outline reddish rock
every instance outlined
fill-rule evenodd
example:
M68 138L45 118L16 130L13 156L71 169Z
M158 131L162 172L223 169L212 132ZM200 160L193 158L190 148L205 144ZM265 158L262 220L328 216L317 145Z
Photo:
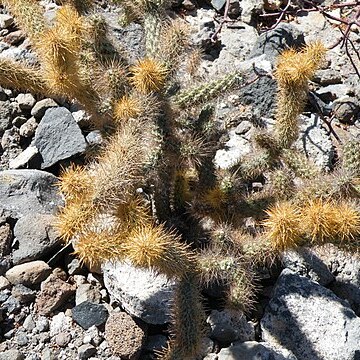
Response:
M138 326L131 316L124 312L119 312L117 313L112 313L107 320L105 327L105 338L113 352L113 354L120 357L125 360L135 360L139 359L140 354L146 335L143 329Z
M64 273L55 269L53 273L48 277L48 279L41 284L41 290L36 299L35 305L38 313L42 315L48 315L52 312L57 309L65 303L70 296L74 294L76 287L66 282Z

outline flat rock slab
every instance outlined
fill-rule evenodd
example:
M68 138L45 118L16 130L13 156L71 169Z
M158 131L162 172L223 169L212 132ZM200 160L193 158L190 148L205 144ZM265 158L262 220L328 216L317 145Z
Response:
M109 315L107 310L104 305L98 304L93 303L88 301L86 301L76 306L72 310L72 316L73 320L83 328L87 330L92 326L99 326L105 323Z
M218 355L217 359L220 360L297 360L297 358L289 351L285 349L275 349L270 345L266 343L260 343L253 341L249 341L245 342L236 342L229 347L221 349Z
M16 219L31 213L51 213L53 214L57 211L58 207L63 205L63 200L55 185L58 181L54 175L40 170L7 170L0 172L0 210L4 211Z
M108 262L103 265L102 269L104 274L104 280L105 286L112 297L117 300L126 311L131 315L139 318L145 322L151 324L163 324L170 321L170 304L173 297L176 285L174 281L169 281L164 275L155 273L151 271L136 268L127 263L113 262Z
M35 214L28 214L18 220L14 228L14 236L18 243L18 248L13 251L12 255L13 263L16 265L25 262L39 259L48 254L60 245L60 239L59 235L54 228L55 216L50 214Z
M45 113L35 133L35 145L38 149L43 159L41 166L42 169L47 168L57 163L58 161L66 159L78 154L82 153L86 150L87 146L86 140L82 134L81 130L73 117L70 111L63 107L56 107L54 108L49 108Z
M292 352L298 360L317 360L321 359L332 360L354 360L360 358L360 320L346 302L340 299L329 290L315 282L285 269L281 274L274 290L274 294L261 321L262 333L263 340L274 346L280 344Z

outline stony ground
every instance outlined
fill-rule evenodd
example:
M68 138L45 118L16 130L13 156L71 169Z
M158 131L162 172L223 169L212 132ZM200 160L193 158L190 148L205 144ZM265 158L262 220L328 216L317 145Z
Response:
M100 133L87 127L87 114L77 105L0 88L0 360L105 359L155 359L154 352L166 345L169 304L176 284L151 272L136 270L129 264L107 263L99 273L82 266L68 247L64 247L52 225L57 210L63 201L55 186L60 167L78 159L103 141ZM208 334L203 341L203 355L198 359L215 360L248 359L303 360L356 360L360 354L360 259L329 246L286 253L281 264L262 272L262 286L255 310L246 317L243 313L225 311L214 299L214 291L208 293ZM205 51L198 75L199 79L209 79L234 69L242 69L248 80L260 73L259 79L223 97L217 103L216 120L227 129L227 135L214 160L217 166L225 168L236 162L252 150L250 140L254 130L253 124L260 121L271 128L277 84L271 75L276 57L282 49L320 38L328 47L341 37L341 31L317 12L302 13L266 32L260 32L261 27L273 25L258 21L262 12L278 6L281 1L231 0L230 13L232 21L225 23L213 42L222 17L225 1L213 0L206 6L191 0L178 1L177 9L191 26L193 44L202 45ZM301 120L302 131L297 146L324 169L331 169L337 156L340 142L352 138L360 140L360 81L343 48L338 46L328 52L326 62L311 84L311 99ZM3 10L0 16L0 56L36 63L28 41L22 32L14 26L12 17ZM134 57L143 51L142 27L136 23L123 28L118 24L117 15L104 1L98 10L104 14L111 28L114 38L131 49ZM53 17L56 5L50 1L42 1L48 19ZM350 37L358 48L360 43L359 28L350 30ZM339 15L341 9L334 9L334 14Z

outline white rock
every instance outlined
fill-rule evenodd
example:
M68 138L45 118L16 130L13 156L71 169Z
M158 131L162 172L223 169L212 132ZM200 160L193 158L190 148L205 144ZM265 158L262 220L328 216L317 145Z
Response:
M18 169L23 167L38 153L38 149L34 146L29 146L15 158L9 161L9 168L12 169Z

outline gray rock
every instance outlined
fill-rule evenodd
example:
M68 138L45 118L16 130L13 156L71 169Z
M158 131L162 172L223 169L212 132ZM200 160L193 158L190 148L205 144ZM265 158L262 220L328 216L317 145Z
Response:
M247 133L251 128L252 126L251 122L244 120L236 127L235 132L236 135L243 135Z
M0 208L6 211L14 218L19 218L30 213L55 213L59 206L63 206L63 201L55 185L58 181L56 177L49 173L37 170L7 170L0 172Z
M96 353L96 349L93 345L89 344L83 344L85 345L81 345L78 349L78 354L79 360L84 360L88 359Z
M92 325L99 326L105 323L109 315L107 310L104 305L97 304L89 302L90 301L86 301L76 306L72 310L72 317L75 322L85 329L89 329Z
M287 251L283 254L282 261L285 267L302 276L305 276L312 280L317 282L321 285L325 286L331 283L335 278L327 266L311 249L305 248L301 248L298 250L291 250Z
M35 117L37 119L41 119L44 115L47 109L55 107L59 106L58 105L53 99L47 98L37 102L33 107L31 111L31 115Z
M348 301L355 312L359 317L360 313L360 279L359 275L360 271L360 261L356 254L351 254L341 250L332 245L322 247L318 247L315 249L315 253L329 268L335 276L335 281L330 284L330 289L338 296Z
M322 87L318 90L316 92L320 97L326 101L329 100L333 100L337 98L343 97L343 96L351 94L353 91L353 87L347 84L333 84L335 85L330 85L323 87Z
M54 337L61 332L65 332L70 330L72 327L72 322L71 317L67 316L66 316L64 312L60 312L52 317L50 325L50 337Z
M263 9L263 0L242 0L241 3L242 12L241 15L241 20L246 23L249 24L252 22L253 18L255 15L260 13Z
M18 104L21 110L30 110L35 105L36 101L32 94L28 93L24 94L25 93L20 93L15 99L15 100Z
M81 128L85 128L89 126L90 122L90 116L83 110L82 109L74 111L73 112L71 108L72 115L75 120L79 126Z
M48 277L51 272L51 268L43 261L33 261L25 264L17 265L7 271L5 275L9 282L14 285L17 284L22 284L26 286L32 286L40 283Z
M345 301L340 299L329 290L310 280L286 269L281 273L274 290L274 294L268 305L261 323L263 340L275 346L280 343L294 354L298 360L313 360L317 359L336 360L342 359L346 360L357 359L359 355L360 331L359 333L360 320L351 309Z
M70 111L63 107L60 107L47 110L35 133L35 144L43 158L42 169L49 167L60 161L83 152L87 149L87 144L78 125L72 116Z
M19 300L12 296L10 296L5 300L7 301L3 302L2 307L4 309L10 314L17 313L21 310L22 306L19 301Z
M9 27L13 24L14 20L12 16L5 14L0 14L0 27L1 29L5 29Z
M85 301L90 301L90 302L99 304L101 300L101 295L99 289L90 284L86 283L84 284L79 284L76 290L75 302L77 306L78 305Z
M266 343L260 343L253 341L249 341L247 342L236 342L230 347L221 349L218 355L217 359L220 360L285 360L301 360L296 358L293 354L287 350L283 349L275 349Z
M25 346L29 343L29 339L25 333L21 331L20 331L16 334L15 338L15 342L20 346Z
M273 117L276 105L277 87L276 80L268 76L262 76L256 81L248 85L241 88L237 93L240 97L242 105L251 105L253 109L256 109L258 116L262 116L268 118Z
M10 102L11 101L0 101L0 134L1 136L4 132L4 131L11 127L12 120L13 108Z
M28 146L25 150L20 153L17 157L9 161L9 168L12 169L18 169L23 167L28 164L28 162L34 158L38 153L38 149L34 146Z
M7 350L2 353L0 353L0 360L24 360L25 356L24 355L21 351L13 349L11 350Z
M35 213L31 214L27 214L18 220L14 228L14 236L18 243L18 248L13 251L12 258L15 265L26 262L40 259L48 254L59 246L60 242L60 238L54 227L55 216L50 214L40 214Z
M20 137L19 131L16 127L12 127L12 128L5 130L1 139L1 146L4 150L19 147L21 138Z
M334 149L329 132L322 125L320 118L312 113L310 119L302 115L299 117L300 125L300 134L298 140L294 143L295 147L305 154L309 158L320 168L326 170L331 168L334 155Z
M37 319L36 324L36 328L40 333L45 332L47 332L49 329L49 321L45 316L41 316Z
M356 120L360 118L360 107L359 102L354 98L348 97L344 97L334 101L333 106L333 110L336 117L340 122L351 125L355 123Z
M12 46L8 48L1 52L0 57L3 58L11 59L12 60L21 62L26 63L29 65L33 65L37 64L37 60L34 54L28 49L24 48L24 46L20 47L14 47Z
M242 136L236 134L236 128L229 131L230 138L225 144L224 149L217 150L214 161L216 167L223 169L229 168L237 164L240 160L243 157L251 152L251 145L250 141L246 138Z
M239 312L224 310L222 311L212 310L209 316L206 321L211 327L211 332L209 335L209 337L223 344L229 344L237 340L244 342L245 341L255 340L255 324L247 321L243 313Z
M169 281L164 275L155 273L149 270L139 269L128 263L114 262L108 262L103 265L102 269L104 274L104 283L110 295L121 304L121 305L128 313L141 319L146 323L155 324L163 324L170 321L170 306L173 296L176 284L174 281Z
M338 84L342 83L342 81L341 74L337 71L333 69L321 69L317 71L316 72L314 76L313 81L319 83L319 84L324 86L325 85Z
M36 326L36 324L32 315L30 313L25 319L23 325L24 329L28 331L32 331Z
M91 131L86 137L86 140L90 146L95 146L100 145L102 144L104 139L101 133L101 131L97 130L93 130L95 131Z
M38 126L38 123L34 116L30 118L24 124L20 126L19 131L20 136L25 137L32 137L35 133L36 130Z
M211 5L218 11L220 11L224 6L226 2L226 0L211 0Z
M35 299L36 293L36 291L30 289L22 284L16 284L12 289L12 296L13 296L20 301L19 302L23 304L26 303L31 302Z
M277 57L281 52L287 48L292 47L296 48L305 45L304 36L299 30L290 24L284 23L280 23L275 29L265 32L261 34L256 43L249 57L252 58L256 57L262 54L266 54L268 59L274 64ZM243 7L243 1L242 4Z

